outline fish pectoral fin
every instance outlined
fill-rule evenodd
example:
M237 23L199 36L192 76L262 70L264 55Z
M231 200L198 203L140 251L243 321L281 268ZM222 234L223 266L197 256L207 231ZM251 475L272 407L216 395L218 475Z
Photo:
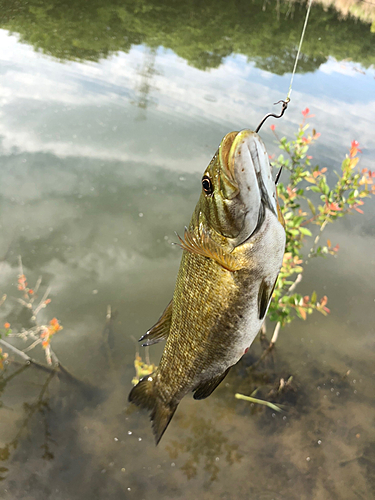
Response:
M281 208L279 204L278 198L276 198L277 204L277 212L278 220L282 225L284 228L285 230L285 221L282 213Z
M224 373L200 384L195 388L195 391L193 397L194 399L199 400L204 399L211 395L211 394L217 387L227 375L231 367L229 367Z
M185 240L178 236L180 242L179 245L182 249L194 254L200 255L211 259L215 261L224 268L232 272L239 270L243 267L234 256L225 250L218 244L212 240L207 232L203 230L199 236L197 236L192 232L185 228L184 236Z
M258 315L260 320L263 320L267 312L269 304L271 300L273 292L276 285L277 279L276 277L275 283L271 289L265 280L262 281L260 287L258 294Z
M172 317L173 303L172 299L167 306L159 319L156 324L141 337L139 340L140 341L146 340L141 346L147 346L152 345L161 341L167 339L170 331Z

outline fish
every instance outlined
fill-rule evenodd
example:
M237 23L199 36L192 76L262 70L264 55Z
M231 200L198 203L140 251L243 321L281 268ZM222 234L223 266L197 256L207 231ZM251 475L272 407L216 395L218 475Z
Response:
M158 367L155 372L141 379L129 394L129 401L149 411L155 440L158 444L183 397L192 391L195 400L207 398L224 379L232 366L236 364L247 351L260 330L266 315L281 266L285 249L285 227L277 196L277 192L266 148L260 136L247 128L239 132L230 132L225 136L203 175L201 195L183 237L177 236L183 252L173 297L156 324L140 338L145 347L166 339L165 347Z

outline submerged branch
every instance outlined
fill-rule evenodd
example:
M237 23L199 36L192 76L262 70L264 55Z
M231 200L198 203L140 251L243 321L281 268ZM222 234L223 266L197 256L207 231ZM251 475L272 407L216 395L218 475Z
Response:
M0 339L0 345L3 345L7 350L12 352L20 357L24 360L26 366L33 365L45 371L50 373L54 372L59 371L65 375L69 378L77 383L87 385L86 383L77 378L66 369L61 363L51 348L51 356L53 360L54 366L47 366L37 361L29 356L24 352L4 340Z
M252 396L247 396L237 393L236 393L234 398L244 400L249 402L266 406L273 410L278 412L282 412L284 410L283 409L276 405L270 402L251 397Z

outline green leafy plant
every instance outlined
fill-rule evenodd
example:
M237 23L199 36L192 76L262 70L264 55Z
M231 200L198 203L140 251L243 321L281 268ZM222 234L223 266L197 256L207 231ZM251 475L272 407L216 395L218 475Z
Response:
M306 320L307 316L316 310L326 316L330 311L326 305L328 300L326 295L319 299L315 291L309 296L304 296L294 291L303 278L303 273L311 258L337 254L340 245L333 246L329 238L325 244L320 243L326 226L354 210L361 213L365 198L375 194L375 172L358 168L360 150L358 141L352 141L350 150L343 161L340 170L334 171L337 181L333 184L327 180L327 169L311 164L312 157L308 153L309 147L321 136L313 129L309 132L310 126L305 120L312 118L307 107L302 113L303 119L293 140L289 141L284 137L279 138L275 130L275 125L270 125L283 153L273 163L274 167L287 169L290 174L288 184L279 183L278 192L281 210L285 221L286 237L286 250L282 266L269 311L269 319L276 322L276 327L270 344L271 348L276 341L280 328L291 322L297 317ZM309 248L306 256L305 248Z

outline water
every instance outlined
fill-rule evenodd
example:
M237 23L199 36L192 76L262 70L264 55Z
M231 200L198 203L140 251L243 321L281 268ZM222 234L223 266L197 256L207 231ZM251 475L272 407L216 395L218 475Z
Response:
M86 384L77 384L64 377L47 380L48 375L32 366L0 386L0 497L6 499L173 499L250 498L256 500L375 499L374 340L374 201L365 201L365 215L355 214L327 229L327 237L340 245L339 257L312 261L300 286L301 293L328 294L331 313L326 319L316 313L305 322L297 320L281 332L275 353L253 372L248 368L262 353L259 340L209 399L198 402L185 397L159 446L155 448L147 416L128 406L127 397L134 374L135 342L154 322L172 296L181 251L171 245L190 218L200 190L200 175L226 132L255 126L276 101L286 96L304 11L299 5L228 4L199 10L190 4L142 3L137 6L97 3L89 4L19 4L14 12L6 7L2 26L1 137L1 292L9 294L1 313L14 327L26 326L21 306L15 301L19 254L30 285L42 274L42 293L49 284L52 302L40 315L45 322L56 316L64 326L51 344L65 367ZM306 38L305 55L295 79L291 105L283 119L274 122L278 133L291 137L301 119L301 110L308 106L316 116L310 121L322 135L312 152L315 162L332 170L338 168L353 139L360 141L362 167L373 167L374 85L373 37L368 24L341 19L332 8L324 12L318 4L313 8ZM249 393L260 386L258 395L266 398L279 381L293 376L292 382L282 401L290 410L281 414L234 399L235 392ZM116 312L108 343L103 335L108 304ZM268 122L261 131L270 153L277 153ZM151 362L157 363L163 346L150 349ZM21 367L13 361L5 375L12 375Z

